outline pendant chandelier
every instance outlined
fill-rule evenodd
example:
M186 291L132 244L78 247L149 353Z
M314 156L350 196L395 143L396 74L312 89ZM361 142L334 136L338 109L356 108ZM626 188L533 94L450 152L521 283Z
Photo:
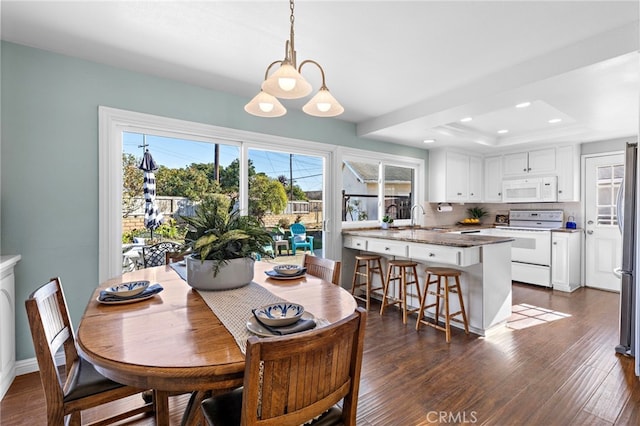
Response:
M319 68L322 79L322 85L318 91L302 108L304 112L310 115L320 117L333 117L343 113L344 109L331 94L326 86L324 70L315 60L305 60L297 68L296 59L296 53L294 43L294 1L290 0L290 39L285 42L285 59L272 62L266 69L264 80L261 86L261 91L243 108L250 114L262 117L279 117L287 113L286 109L278 99L296 99L304 97L311 93L312 87L301 74L302 67L308 64L314 64ZM269 72L276 63L281 66L269 77Z

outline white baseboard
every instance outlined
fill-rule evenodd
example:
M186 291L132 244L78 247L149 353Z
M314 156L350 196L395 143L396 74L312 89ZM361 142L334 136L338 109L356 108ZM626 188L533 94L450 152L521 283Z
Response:
M39 368L36 357L18 361L17 361L15 365L16 369L16 376L30 373L39 371ZM64 352L60 351L55 357L56 365L64 365L65 361Z

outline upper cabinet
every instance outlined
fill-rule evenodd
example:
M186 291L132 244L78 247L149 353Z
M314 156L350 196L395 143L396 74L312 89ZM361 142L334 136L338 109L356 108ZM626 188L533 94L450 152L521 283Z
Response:
M502 202L502 180L525 178L535 176L557 176L559 202L574 202L580 200L580 147L575 145L569 145L512 153L482 157L441 149L429 150L429 202L478 202L497 203Z
M429 153L429 202L478 202L482 200L482 161L481 157L468 155L450 151L440 150L431 150Z
M484 158L484 202L502 202L502 156L493 156Z
M532 150L532 151L507 154L503 155L503 176L508 177L536 174L551 174L556 172L556 148L548 148L546 149Z

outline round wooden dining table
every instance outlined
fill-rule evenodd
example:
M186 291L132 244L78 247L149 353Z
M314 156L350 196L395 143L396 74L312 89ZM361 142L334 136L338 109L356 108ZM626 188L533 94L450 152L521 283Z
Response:
M156 424L169 426L168 395L177 393L192 392L192 400L183 419L183 424L189 424L199 416L199 401L205 392L231 389L242 385L244 368L244 356L234 338L208 306L197 291L193 290L170 266L159 266L126 273L103 283L96 289L86 308L77 331L77 341L81 355L94 364L99 372L117 382L143 389L153 389L156 405ZM353 313L358 305L350 293L341 287L309 274L294 280L275 280L264 273L275 265L264 262L255 262L254 281L282 299L303 305L308 312L331 323L338 321ZM126 304L104 304L97 301L101 290L126 282L144 280L161 284L164 290L148 299Z

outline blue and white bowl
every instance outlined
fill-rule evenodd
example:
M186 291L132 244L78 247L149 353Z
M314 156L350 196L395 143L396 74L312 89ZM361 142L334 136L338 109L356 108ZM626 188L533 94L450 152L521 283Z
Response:
M304 313L304 308L302 305L291 303L277 303L275 304L267 305L255 310L254 313L257 319L265 325L277 327L280 326L284 326L292 324L298 321Z
M279 274L288 276L300 274L302 270L302 266L291 264L283 264L279 265L275 265L273 268L274 271Z
M115 296L124 298L133 296L137 295L141 293L146 289L147 289L150 283L149 281L137 281L131 282L123 283L119 285L105 289L105 293Z

